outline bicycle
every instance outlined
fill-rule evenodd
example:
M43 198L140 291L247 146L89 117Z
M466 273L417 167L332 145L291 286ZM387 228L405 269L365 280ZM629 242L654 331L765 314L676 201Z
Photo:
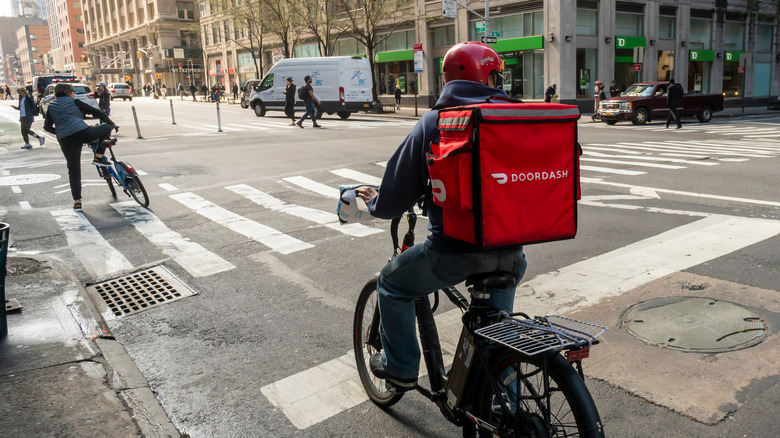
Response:
M143 207L148 207L150 200L137 172L130 164L122 161L118 161L113 150L113 146L117 144L117 137L112 137L109 139L96 140L89 144L93 151L97 152L98 142L102 141L110 155L112 165L108 167L96 166L98 173L101 178L105 179L113 197L117 199L117 193L113 183L123 188L124 193L133 198L137 203Z
M434 305L427 297L414 300L423 356L429 379L429 389L419 385L415 389L437 405L446 419L462 428L463 436L540 437L575 437L604 438L604 432L596 405L584 382L582 360L588 357L590 347L598 343L597 337L605 331L604 327L555 315L531 318L523 312L511 313L499 312L488 304L490 288L504 289L515 283L513 275L504 271L470 276L466 282L471 299L470 303L454 286L440 290L462 313L463 327L450 370L446 372L433 313L439 307L439 292L434 293ZM364 285L358 297L353 324L353 342L358 373L363 386L372 402L384 409L396 404L404 395L390 383L374 376L368 365L371 355L382 351L379 333L380 314L378 310L377 277ZM391 221L391 233L394 249L391 259L414 244L415 213L410 209L406 215L409 226L402 245L398 246L398 227L401 217ZM355 200L354 194L345 197L348 188L342 188L340 200ZM340 218L349 219L348 215L342 215L340 204Z

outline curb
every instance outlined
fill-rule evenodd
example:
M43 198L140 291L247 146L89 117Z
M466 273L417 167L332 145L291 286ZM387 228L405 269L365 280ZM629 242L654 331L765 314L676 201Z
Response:
M78 299L68 303L72 315L79 325L86 339L91 340L100 352L100 357L95 359L102 363L106 371L106 382L125 406L127 412L144 437L181 437L182 435L172 422L156 398L147 381L123 346L115 339L93 300L80 280L63 262L47 256L26 254L14 256L29 258L46 263L55 271L76 286L79 295Z

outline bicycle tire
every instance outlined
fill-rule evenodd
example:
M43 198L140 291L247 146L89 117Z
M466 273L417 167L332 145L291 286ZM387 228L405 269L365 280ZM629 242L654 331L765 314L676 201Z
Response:
M116 199L117 195L116 190L112 181L113 177L110 175L104 177L110 190L112 197Z
M140 180L140 179L137 175L127 179L128 187L130 194L137 203L143 207L148 207L149 203L149 199L145 188Z
M549 414L552 424L547 425L544 419L547 408L546 399L536 400L526 399L522 401L523 411L530 427L514 427L510 430L499 431L503 436L520 437L571 437L604 438L603 427L594 401L581 377L561 354L547 354L547 367L550 383L550 405ZM544 378L541 366L544 360L544 355L529 357L507 348L503 348L490 356L494 375L502 386L501 392L507 393L514 413L518 413L516 401L511 401L512 394L530 395L542 393L544 389ZM473 415L495 427L499 425L503 412L494 394L486 372L483 372L474 385ZM493 437L493 433L485 429L479 429L479 437ZM522 381L522 392L517 391L517 381ZM514 419L506 424L518 424L518 420ZM516 377L523 376L521 380Z
M369 360L371 355L380 351L367 343L366 338L372 323L377 305L377 279L373 279L364 286L358 298L353 323L353 343L357 369L362 384L372 402L383 409L392 406L402 398L403 394L387 390L384 379L380 379L373 375L369 367Z

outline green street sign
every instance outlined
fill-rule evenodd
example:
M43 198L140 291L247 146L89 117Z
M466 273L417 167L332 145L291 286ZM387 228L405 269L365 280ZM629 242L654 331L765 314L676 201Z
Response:
M499 37L501 36L501 32L491 31L490 34L490 36L495 37ZM484 28L483 29L484 31Z
M483 21L479 21L481 22L476 22L476 31L479 32L484 32L485 30L485 22Z

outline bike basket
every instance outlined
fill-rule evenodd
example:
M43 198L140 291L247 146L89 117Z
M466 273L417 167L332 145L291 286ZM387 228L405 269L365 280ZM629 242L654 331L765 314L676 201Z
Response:
M528 356L532 356L549 351L555 352L588 346L605 331L606 327L555 315L530 319L522 319L507 318L498 323L478 329L474 332L479 336L506 346Z

